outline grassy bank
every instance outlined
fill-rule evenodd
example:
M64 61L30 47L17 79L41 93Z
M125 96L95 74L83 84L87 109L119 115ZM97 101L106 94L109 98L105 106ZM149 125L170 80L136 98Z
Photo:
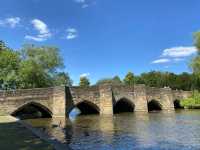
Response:
M3 150L13 150L17 149L26 150L53 150L53 146L46 142L40 139L34 135L28 130L20 124L14 121L8 117L6 116L0 116L0 149Z
M185 108L190 109L200 109L200 93L196 91L194 91L191 97L186 99L182 100L180 104Z

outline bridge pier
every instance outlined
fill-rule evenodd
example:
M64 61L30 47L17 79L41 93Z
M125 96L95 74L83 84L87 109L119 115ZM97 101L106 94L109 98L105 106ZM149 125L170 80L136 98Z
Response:
M136 86L134 87L134 91L135 107L135 112L148 112L147 101L146 90L146 86L144 85L139 85L141 86Z
M171 88L163 88L163 90L162 88L160 92L161 98L160 97L161 100L162 110L169 111L174 111L175 110L174 107L173 98L173 94Z
M52 113L52 117L66 117L66 90L64 86L62 87L55 87L53 90L53 98Z
M105 85L101 85L103 86L99 86L99 90L100 98L99 97L100 103L99 105L100 109L100 114L103 115L113 115L113 97L112 90L111 86Z

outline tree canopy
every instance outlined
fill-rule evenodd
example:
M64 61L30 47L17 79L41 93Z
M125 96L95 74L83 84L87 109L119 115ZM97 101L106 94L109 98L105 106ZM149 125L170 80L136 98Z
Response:
M0 51L8 49L6 46L6 45L1 39L0 41Z
M79 86L82 87L89 87L90 85L89 79L86 77L80 77L80 79Z
M153 71L149 71L151 72L143 73L142 74L137 76L133 76L133 73L128 72L124 79L122 83L121 79L119 83L119 78L108 78L102 79L97 81L96 85L106 84L115 85L127 85L131 86L134 84L144 84L150 87L155 87L160 88L169 87L175 90L177 89L182 90L189 90L196 89L200 88L200 82L199 78L195 78L194 74L189 74L191 73L184 72L180 74L176 74L168 72ZM115 80L113 79L117 79L117 83Z
M188 73L184 72L178 75L173 73L168 72L152 71L150 72L141 74L141 76L136 77L135 83L138 84L144 84L151 87L159 87L157 88L169 87L173 89L191 90L194 87L192 79L193 75Z
M198 50L200 51L200 30L198 33L197 31L194 35L194 43Z
M10 49L11 48L7 48L3 42L1 40L0 49L0 71L0 88L2 89L6 89L10 87L11 88L17 88L15 87L19 84L19 80L18 71L20 67L20 62L21 62L19 53Z
M27 45L23 46L20 50L16 51L6 47L5 44L0 44L1 51L0 52L0 88L2 89L25 88L33 88L46 87L60 85L71 85L72 82L70 78L67 73L63 72L60 72L64 67L63 61L58 48L54 47L40 46L38 47L34 45Z
M119 85L123 84L120 78L118 77L120 76L115 76L112 78L107 78L101 79L97 81L96 85L108 84L113 85Z
M134 74L132 72L128 72L124 79L124 84L127 85L134 85L135 81L134 78Z
M198 50L197 56L195 56L192 60L190 64L190 66L193 72L193 79L194 85L193 83L194 88L200 90L200 32L196 32L194 36L194 43L195 45Z

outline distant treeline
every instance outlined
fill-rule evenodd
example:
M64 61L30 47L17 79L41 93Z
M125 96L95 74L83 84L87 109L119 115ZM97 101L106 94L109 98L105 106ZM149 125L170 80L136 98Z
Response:
M151 72L145 73L143 73L139 76L134 76L134 74L130 72L126 75L124 79L122 80L117 76L113 77L115 78L110 78L99 80L97 83L97 85L102 84L107 84L105 83L116 85L124 84L124 85L143 84L144 84L151 87L159 87L157 88L169 87L175 90L176 89L189 90L200 89L200 78L199 78L193 74L192 74L185 72L180 74L176 74L168 72L152 71Z

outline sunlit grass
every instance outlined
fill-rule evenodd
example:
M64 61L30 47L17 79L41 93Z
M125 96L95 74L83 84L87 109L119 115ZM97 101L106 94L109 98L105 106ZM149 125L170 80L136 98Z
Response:
M188 98L181 101L180 105L181 103L181 107L182 106L185 108L190 108L188 109L193 108L200 108L200 93L198 91L194 91L191 97Z

